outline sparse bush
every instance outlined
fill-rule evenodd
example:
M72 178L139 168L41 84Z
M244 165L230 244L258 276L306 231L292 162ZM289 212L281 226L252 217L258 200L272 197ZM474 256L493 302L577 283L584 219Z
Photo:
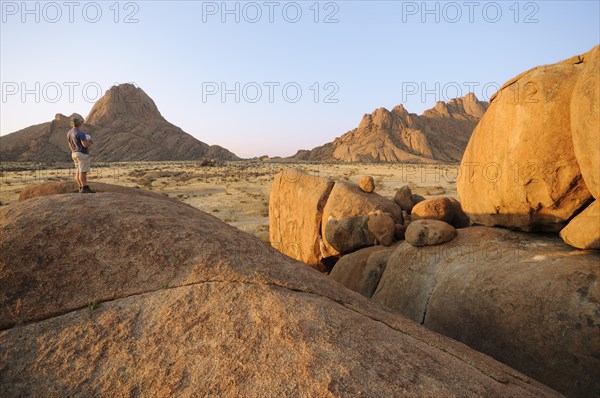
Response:
M91 301L90 301L88 305L90 311L94 311L98 306L99 304L97 300L95 299Z

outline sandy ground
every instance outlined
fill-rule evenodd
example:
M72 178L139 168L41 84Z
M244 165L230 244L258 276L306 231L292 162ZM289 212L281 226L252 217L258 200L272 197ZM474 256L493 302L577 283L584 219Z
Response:
M429 198L442 195L456 197L456 182L459 165L369 164L277 163L254 161L227 162L220 166L201 166L195 162L148 162L96 164L88 177L91 188L95 181L141 188L159 192L170 197L174 197L264 240L268 240L268 211L269 195L274 175L287 167L297 167L313 175L356 183L362 175L371 175L376 180L376 193L392 199L398 187L408 184L414 192ZM43 182L75 179L70 164L52 166L29 163L1 163L0 168L0 205L7 205L18 201L18 195L24 186Z

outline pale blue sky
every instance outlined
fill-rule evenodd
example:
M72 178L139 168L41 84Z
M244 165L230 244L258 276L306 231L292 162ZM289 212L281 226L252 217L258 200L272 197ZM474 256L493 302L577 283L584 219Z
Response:
M502 83L528 68L557 61L587 51L600 42L599 1L458 1L454 2L368 1L226 2L232 14L223 13L223 2L178 1L93 2L77 1L71 10L61 2L27 2L28 14L20 1L1 1L2 15L0 46L0 79L2 83L0 131L3 135L53 118L55 113L82 113L85 117L100 94L116 82L134 82L153 98L165 118L204 142L221 145L244 157L266 154L286 156L327 142L357 126L363 114L404 103L409 112L419 113L440 101L465 93L473 85L477 96L486 100ZM239 82L239 103L233 93L221 98L222 85L234 92ZM258 100L256 88L260 87L262 95ZM125 23L128 14L135 23ZM31 91L23 98L23 88ZM274 95L269 102L270 86ZM296 88L303 90L297 98ZM70 99L69 85L74 88Z

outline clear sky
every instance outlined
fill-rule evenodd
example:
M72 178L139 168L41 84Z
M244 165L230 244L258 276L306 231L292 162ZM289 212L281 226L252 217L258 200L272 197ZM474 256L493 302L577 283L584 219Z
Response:
M222 145L240 156L285 156L326 143L357 126L363 115L379 107L391 108L402 102L410 112L419 113L440 101L464 95L470 90L486 101L506 80L534 66L555 62L587 51L600 42L599 1L322 1L203 2L199 1L145 1L1 2L0 77L2 84L0 134L7 134L28 126L52 120L56 113L87 115L95 101L114 83L134 82L152 98L165 118L205 143Z

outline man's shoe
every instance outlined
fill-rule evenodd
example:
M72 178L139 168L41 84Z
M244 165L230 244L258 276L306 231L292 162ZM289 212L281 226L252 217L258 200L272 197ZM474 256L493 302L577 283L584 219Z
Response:
M83 193L95 193L97 192L93 190L88 186L87 185L83 187L80 192Z
M75 194L75 192L80 193L81 193L82 189L82 187L78 187L77 191L73 191Z

